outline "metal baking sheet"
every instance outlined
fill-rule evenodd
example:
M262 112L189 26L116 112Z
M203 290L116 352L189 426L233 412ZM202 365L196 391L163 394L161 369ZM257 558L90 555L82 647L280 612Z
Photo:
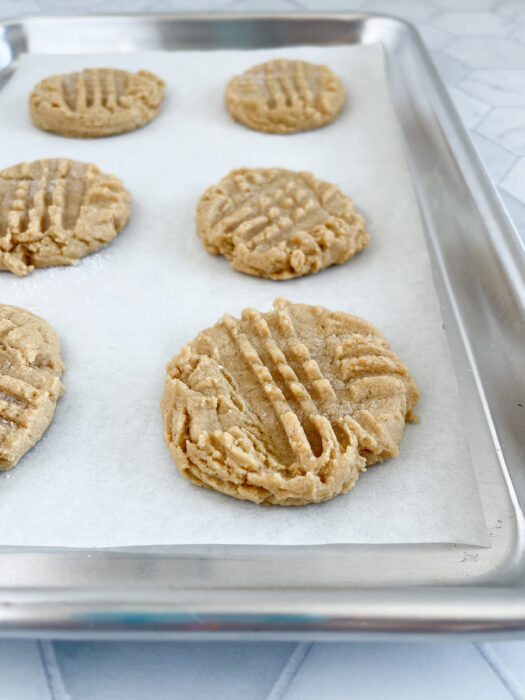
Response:
M273 17L150 15L144 16L27 19L0 24L0 86L11 77L21 53L89 53L122 51L276 47L303 44L328 45L382 42L386 52L390 92L403 133L408 161L423 217L436 286L464 405L471 448L493 547L486 549L452 545L343 545L314 548L198 546L107 551L0 551L0 633L64 636L241 637L334 638L463 634L473 637L518 634L525 632L525 591L520 584L523 571L523 517L521 507L525 494L523 467L525 421L522 407L524 392L523 351L525 335L524 251L508 220L415 30L397 19L372 15L290 16Z

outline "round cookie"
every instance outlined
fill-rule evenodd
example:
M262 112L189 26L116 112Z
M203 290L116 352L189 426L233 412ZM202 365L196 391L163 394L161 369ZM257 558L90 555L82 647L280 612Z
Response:
M335 185L322 181L309 172L296 172L279 168L263 169L241 169L233 171L205 191L198 204L196 219L197 231L208 253L225 255L235 270L257 276L278 280L288 279L320 271L328 266L345 262L368 244L369 239L363 218L356 212L352 200Z
M70 137L101 137L131 131L151 121L158 113L165 91L165 83L153 73L142 71L135 73L109 68L87 69L80 72L50 76L36 85L30 96L29 103L30 113L35 125L44 130Z
M0 171L0 270L8 270L20 276L26 275L35 268L74 264L82 257L106 245L122 230L130 215L130 194L116 176L103 174L94 164L64 159L46 159L27 163L21 163Z
M326 66L296 60L276 59L255 66L230 80L226 89L226 104L232 118L248 127L259 131L284 134L314 129L330 123L336 119L345 101L345 89L335 74Z
M299 505L328 500L351 489L366 466L397 456L406 420L417 420L411 412L419 396L416 384L380 332L369 322L342 312L332 312L320 306L293 304L280 297L268 314L246 308L240 321L226 314L214 327L204 330L168 364L164 395L161 403L166 441L180 472L195 483L256 504Z
M56 402L64 390L60 378L65 369L60 354L60 344L55 331L41 318L19 307L0 305L0 471L12 468L20 459L41 437L51 422L55 411Z

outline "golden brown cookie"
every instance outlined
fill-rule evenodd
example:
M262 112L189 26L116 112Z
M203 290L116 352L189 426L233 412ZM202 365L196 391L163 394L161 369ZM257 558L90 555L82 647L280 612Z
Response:
M106 245L122 230L130 215L130 195L116 176L103 174L94 164L64 159L48 159L25 163L21 163L0 171L0 270L8 270L20 276L26 275L35 268L74 264L82 257Z
M276 59L255 66L230 80L226 90L226 105L233 119L255 130L274 133L290 133L318 128L335 120L339 113L345 100L345 90L341 82L328 67L297 60Z
M369 239L363 218L356 212L352 200L334 185L318 179L310 172L296 172L278 168L264 169L241 169L233 171L203 193L198 205L196 219L197 231L207 251L212 254L222 254L230 261L233 268L247 274L279 280L302 276L346 261L367 245Z
M90 69L63 75L56 75L46 78L36 85L30 96L29 104L31 116L35 125L44 130L71 137L99 137L131 131L151 121L158 113L165 91L165 83L155 75L147 71L135 73L108 68Z
M298 505L328 500L351 489L366 466L397 455L406 420L415 420L412 410L420 394L404 365L378 330L369 322L342 312L332 312L320 306L293 304L280 297L269 314L246 308L240 321L226 314L215 326L203 331L168 364L164 395L161 404L167 444L180 471L193 482L241 499L267 504Z
M60 378L65 369L60 354L60 344L55 331L41 318L24 309L14 306L0 305L0 471L9 469L17 464L21 457L40 439L52 420L57 400L64 391Z

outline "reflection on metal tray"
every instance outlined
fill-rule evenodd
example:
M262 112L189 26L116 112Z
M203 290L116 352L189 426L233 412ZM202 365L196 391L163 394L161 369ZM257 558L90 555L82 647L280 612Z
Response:
M451 545L346 545L319 547L228 547L224 546L133 549L114 551L30 551L0 550L0 632L4 634L51 634L58 636L226 637L337 638L459 634L474 637L525 633L525 598L522 506L525 501L525 422L524 395L525 299L523 250L413 27L393 18L369 15L289 16L272 17L151 15L147 16L23 19L0 24L0 88L15 70L20 53L89 53L122 51L276 47L305 44L326 45L383 42L393 103L401 125L409 164L422 213L435 282L464 405L471 450L493 547L485 549Z

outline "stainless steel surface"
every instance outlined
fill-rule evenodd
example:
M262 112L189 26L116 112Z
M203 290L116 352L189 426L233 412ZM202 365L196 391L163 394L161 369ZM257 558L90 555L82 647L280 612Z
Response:
M525 500L525 407L525 361L525 324L524 251L473 149L415 29L400 21L389 17L352 15L263 17L150 15L141 17L31 18L0 24L0 88L15 70L20 53L86 53L164 49L252 48L291 45L383 42L393 103L403 131L407 156L424 220L435 281L463 401L466 424L492 544L489 549L452 545L285 547L191 547L98 551L28 551L0 550L0 634L159 636L255 636L324 637L453 635L525 635L525 592L522 506Z

